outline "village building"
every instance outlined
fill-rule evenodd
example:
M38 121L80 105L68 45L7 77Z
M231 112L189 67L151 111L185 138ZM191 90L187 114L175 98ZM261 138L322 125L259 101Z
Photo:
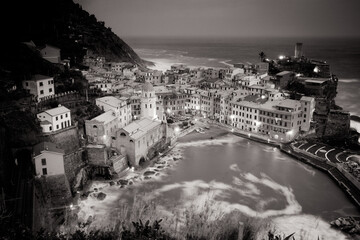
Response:
M131 109L131 105L127 98L118 98L111 96L105 96L107 97L97 98L96 101L96 105L106 112L90 120L85 120L85 127L87 138L90 143L100 144L104 144L109 147L115 139L115 131L129 124L132 120Z
M30 91L28 92L33 95L38 99L36 100L41 101L43 98L51 96L55 94L54 81L53 77L46 76L38 74L35 74L31 79L23 81L22 84L24 89Z
M67 108L63 106L58 106L58 107L51 109L45 111L38 114L37 113L37 118L39 119L42 130L45 133L49 133L64 129L71 126L72 125L71 116L71 111Z
M65 174L64 163L64 154L65 154L64 150L57 148L55 144L50 142L41 142L33 147L33 161L35 168L35 174L37 177L46 176Z
M39 50L42 57L44 59L52 63L59 63L61 62L60 53L60 49L54 46L46 44L44 47L40 47Z

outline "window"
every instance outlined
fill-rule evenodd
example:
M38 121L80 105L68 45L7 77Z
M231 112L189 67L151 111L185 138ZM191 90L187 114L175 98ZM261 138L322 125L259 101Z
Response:
M52 88L49 88L49 92L51 93L52 92Z
M66 112L65 117L68 117L68 114Z
M52 126L49 126L49 131L52 131Z
M43 86L43 82L39 82L39 86Z
M56 125L56 129L59 129L59 125Z
M43 168L42 171L42 175L47 175L47 168Z
M42 165L46 165L46 159L44 158L42 159L41 160Z
M40 95L44 94L44 91L42 90L40 90Z
M26 84L24 85L29 86L29 83L27 82L24 83Z
M56 122L58 120L58 116L56 116Z
M60 115L60 118L63 119L63 115Z

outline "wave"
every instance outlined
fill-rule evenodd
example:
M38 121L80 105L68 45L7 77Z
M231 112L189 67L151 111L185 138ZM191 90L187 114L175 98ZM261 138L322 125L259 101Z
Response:
M218 62L227 66L233 67L233 64L227 63L233 61L231 60L226 60L224 61L223 61Z
M177 144L177 147L181 148L186 147L201 147L213 145L222 145L228 143L236 143L240 141L242 141L242 139L235 137L231 136L227 136L221 138L209 140L202 140L186 142L182 142Z
M339 79L339 82L346 83L360 83L360 80L358 79Z

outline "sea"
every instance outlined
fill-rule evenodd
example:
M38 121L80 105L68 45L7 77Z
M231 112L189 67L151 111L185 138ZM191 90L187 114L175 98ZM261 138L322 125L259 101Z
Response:
M296 42L303 42L303 55L309 58L323 60L330 64L332 74L336 74L339 79L338 92L336 99L336 104L352 114L360 116L360 104L359 100L360 80L360 38L353 38L262 38L155 38L125 38L125 40L135 51L142 58L151 61L155 63L154 69L164 70L169 69L172 64L181 63L188 65L190 67L220 67L231 66L232 63L242 62L244 63L248 62L255 63L259 62L259 52L264 52L268 58L275 59L280 55L293 56Z

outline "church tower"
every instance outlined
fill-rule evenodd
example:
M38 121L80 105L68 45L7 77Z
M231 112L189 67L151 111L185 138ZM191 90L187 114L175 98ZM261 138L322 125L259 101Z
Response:
M147 82L145 82L142 87L141 106L141 118L148 118L153 119L157 118L156 111L156 100L155 91L151 83Z

